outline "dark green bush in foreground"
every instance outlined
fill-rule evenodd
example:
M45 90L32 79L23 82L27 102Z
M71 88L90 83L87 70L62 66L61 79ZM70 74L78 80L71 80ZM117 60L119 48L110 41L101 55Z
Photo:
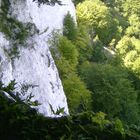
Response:
M19 98L12 96L15 100L15 101L7 98L3 93L4 92L8 93L10 95L13 89L13 85L11 84L7 86L9 87L4 87L2 84L0 87L0 139L3 140L58 140L139 140L140 138L140 134L139 136L140 130L135 126L134 126L126 130L124 129L120 120L118 119L111 121L107 120L105 114L101 112L94 114L96 113L90 112L86 112L74 115L68 116L64 116L60 118L53 118L45 117L37 113L35 109L31 108L30 108L28 104L20 100L16 100Z

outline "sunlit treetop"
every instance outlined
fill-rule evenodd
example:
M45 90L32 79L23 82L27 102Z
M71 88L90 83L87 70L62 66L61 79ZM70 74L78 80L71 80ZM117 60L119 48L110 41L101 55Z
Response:
M124 64L127 68L129 68L134 71L137 75L139 78L140 76L140 40L135 38L136 37L132 37L124 36L118 43L116 47L117 50L121 57L123 58Z
M98 0L87 0L83 2L78 4L77 7L77 17L78 23L80 23L89 26L90 29L93 29L94 34L98 35L99 39L106 45L114 38L118 38L121 31L119 28L119 22L114 16L111 12L109 8L102 2Z

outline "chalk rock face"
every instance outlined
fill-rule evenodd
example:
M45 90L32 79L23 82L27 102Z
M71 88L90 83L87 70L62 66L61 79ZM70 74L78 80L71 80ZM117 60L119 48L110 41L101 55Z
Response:
M71 0L62 0L62 6L56 4L52 6L45 4L38 5L38 3L31 0L10 0L9 12L8 16L13 18L21 22L26 25L30 23L34 26L34 30L38 31L31 35L26 39L24 45L19 43L18 48L19 52L19 56L12 59L9 56L7 52L13 47L13 40L7 38L4 33L0 32L0 79L6 86L10 81L15 79L17 83L17 90L20 91L24 87L28 87L27 93L33 93L34 97L32 100L37 100L41 104L37 108L39 112L47 116L54 116L50 107L50 104L55 112L59 108L64 108L65 115L69 113L68 110L67 101L64 93L62 84L56 67L54 61L52 57L47 43L49 34L51 33L53 29L62 29L63 23L63 17L67 14L68 10L75 19L75 9L73 4ZM32 32L32 30L29 31Z

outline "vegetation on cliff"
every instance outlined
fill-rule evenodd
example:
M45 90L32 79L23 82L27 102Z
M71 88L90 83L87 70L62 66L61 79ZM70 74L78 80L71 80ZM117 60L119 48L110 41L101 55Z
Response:
M54 140L81 140L85 139L106 140L140 140L140 56L140 7L139 0L75 0L77 15L77 25L69 13L65 17L63 23L63 35L55 33L54 37L51 42L52 44L51 50L60 74L66 95L68 99L68 103L71 115L60 118L47 118L37 113L35 109L29 107L29 102L21 101L17 94L17 96L13 96L13 99L7 98L4 93L11 95L14 89L14 84L10 84L6 87L0 83L0 138L9 140L14 139L19 139L24 140L31 139L43 140L47 139ZM2 7L3 11L0 16L1 21L0 26L0 31L4 33L8 38L14 40L18 39L19 43L23 43L28 34L28 30L18 21L7 17L8 3L4 2ZM44 3L49 1L43 0L39 3ZM19 29L18 32L14 33L15 29Z

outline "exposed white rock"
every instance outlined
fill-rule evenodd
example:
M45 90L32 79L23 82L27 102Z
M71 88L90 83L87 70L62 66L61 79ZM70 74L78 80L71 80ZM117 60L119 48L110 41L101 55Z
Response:
M0 34L0 78L3 83L7 85L8 84L10 79L13 79L12 72L12 68L11 61L7 55L6 54L4 50L5 49L9 47L9 41L6 40L4 35L1 33Z
M12 15L16 17L19 21L21 21L25 23L27 22L31 22L35 23L35 24L40 31L41 32L43 32L48 26L49 28L47 34L51 32L53 28L54 29L58 29L62 28L63 22L63 17L67 14L68 10L74 18L75 19L76 19L75 12L75 8L71 0L62 0L62 6L57 4L55 6L51 6L43 4L42 3L39 7L37 2L32 2L32 0L14 0L12 3L12 7L11 9Z
M10 12L10 16L14 17L20 21L24 23L30 22L35 24L41 34L36 34L33 36L28 38L26 42L26 46L19 46L20 50L20 58L15 58L12 62L4 50L5 49L9 50L11 42L6 40L3 34L0 32L0 77L2 81L6 84L12 80L15 79L18 84L16 89L20 90L23 85L31 85L35 86L28 89L28 93L32 92L34 96L34 100L38 100L41 104L38 108L39 112L47 116L52 116L54 115L51 110L49 105L50 103L52 107L55 111L59 108L65 108L65 113L68 114L68 108L66 98L64 93L62 84L56 67L53 59L50 52L47 42L49 33L54 29L61 29L62 27L64 15L69 11L75 20L75 9L73 4L71 0L63 0L63 6L56 4L55 6L43 5L38 6L38 3L34 2L31 0L15 0L11 1ZM48 28L47 32L43 32L47 29Z

